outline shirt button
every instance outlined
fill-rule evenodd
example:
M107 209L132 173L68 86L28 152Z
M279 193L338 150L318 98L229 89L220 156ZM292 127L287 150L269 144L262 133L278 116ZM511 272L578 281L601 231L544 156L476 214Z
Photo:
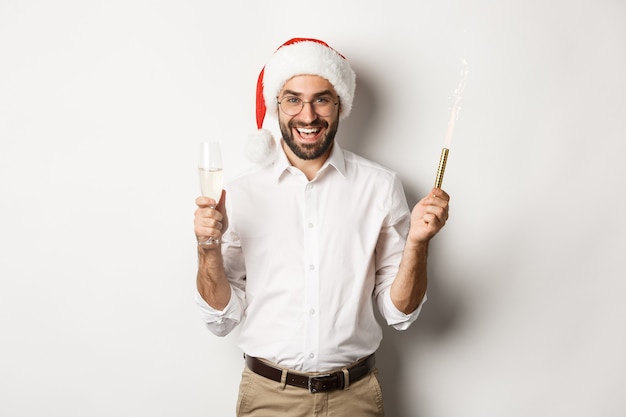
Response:
M310 359L312 359L316 356L315 355L314 353L310 353L309 356Z
M313 265L309 265L309 270L311 270L311 271L315 269L315 266Z
M311 228L315 227L314 226L314 224L312 223L308 223L308 227Z
M315 314L315 310L316 309L312 308L309 310L310 315L314 315Z

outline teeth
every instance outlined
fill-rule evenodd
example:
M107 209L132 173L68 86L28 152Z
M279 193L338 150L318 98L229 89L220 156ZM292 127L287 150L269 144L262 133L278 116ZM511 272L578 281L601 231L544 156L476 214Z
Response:
M315 128L298 128L298 131L303 134L310 134L319 132L319 129Z

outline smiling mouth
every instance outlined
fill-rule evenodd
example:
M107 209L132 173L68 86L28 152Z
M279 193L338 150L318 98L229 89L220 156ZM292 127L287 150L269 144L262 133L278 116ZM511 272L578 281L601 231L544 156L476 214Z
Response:
M322 127L316 126L318 127L296 127L297 135L302 142L306 143L310 143L317 142L322 131Z
M314 135L320 132L320 128L297 128L297 131L302 135Z

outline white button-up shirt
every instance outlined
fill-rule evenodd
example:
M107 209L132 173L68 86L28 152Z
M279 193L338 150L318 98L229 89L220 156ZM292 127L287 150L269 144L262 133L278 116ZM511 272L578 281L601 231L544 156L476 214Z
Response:
M248 355L263 358L287 368L307 372L328 370L342 367L374 352L382 340L382 330L375 317L373 309L375 302L388 325L403 331L417 318L422 305L408 316L392 305L390 287L397 273L409 227L410 213L402 186L396 173L340 148L336 142L329 158L312 181L290 164L282 150L274 164L243 175L228 184L226 202L230 226L223 237L222 249L226 273L232 289L229 304L221 311L211 308L197 293L196 300L207 327L218 336L227 335L235 326L240 325L239 346Z

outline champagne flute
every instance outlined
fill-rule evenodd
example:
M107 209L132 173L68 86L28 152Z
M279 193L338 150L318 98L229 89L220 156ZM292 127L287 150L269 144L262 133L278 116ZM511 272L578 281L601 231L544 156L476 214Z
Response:
M201 144L200 154L198 168L201 191L201 195L214 199L217 205L221 197L223 181L223 173L220 143L216 140L210 140ZM207 241L199 242L200 245L208 245L219 244L220 240L214 237L209 237Z

